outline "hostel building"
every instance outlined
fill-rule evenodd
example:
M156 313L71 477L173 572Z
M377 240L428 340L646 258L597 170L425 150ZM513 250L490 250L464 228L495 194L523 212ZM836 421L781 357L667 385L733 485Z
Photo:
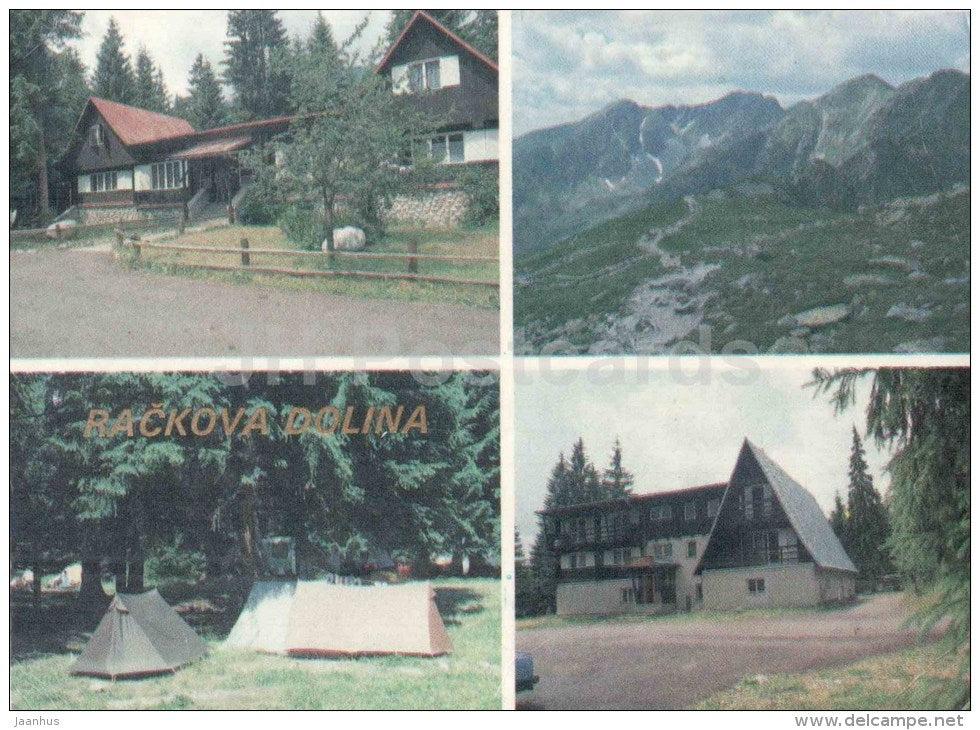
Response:
M746 439L728 482L542 511L547 542L557 559L557 613L565 614L663 613L698 608L726 610L782 606L811 606L854 599L856 571L812 494L790 477L760 449Z

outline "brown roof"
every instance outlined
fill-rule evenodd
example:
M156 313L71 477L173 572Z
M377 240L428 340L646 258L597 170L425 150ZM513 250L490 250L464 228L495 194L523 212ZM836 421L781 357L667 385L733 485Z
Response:
M656 498L671 497L694 492L700 492L723 491L727 486L727 482L722 482L657 492L638 494L631 494L627 497L558 507L548 510L538 510L536 514L556 514L573 511L585 508L597 508L618 505L626 506L631 501L651 500Z
M89 101L101 115L123 143L127 146L145 144L195 133L194 127L183 119L91 96Z
M233 152L247 146L252 141L250 137L246 136L227 139L228 138L221 138L201 143L190 147L170 156L174 159L194 159L208 157Z
M395 41L389 48L385 55L376 67L376 72L381 72L387 65L396 48L400 45L403 39L416 22L420 20L427 21L494 71L498 71L498 64L423 10L417 10L406 24Z
M261 120L239 123L197 131L192 130L188 137L218 137L233 133L266 127L271 127L292 122L295 119L303 118L302 115L290 115Z

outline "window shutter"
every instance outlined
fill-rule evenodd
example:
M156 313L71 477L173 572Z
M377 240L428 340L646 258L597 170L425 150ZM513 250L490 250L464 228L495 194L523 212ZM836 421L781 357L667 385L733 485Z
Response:
M460 86L460 81L459 61L458 56L447 56L439 58L440 64L440 87Z
M393 66L391 70L393 90L395 94L403 94L408 92L408 67L404 64Z

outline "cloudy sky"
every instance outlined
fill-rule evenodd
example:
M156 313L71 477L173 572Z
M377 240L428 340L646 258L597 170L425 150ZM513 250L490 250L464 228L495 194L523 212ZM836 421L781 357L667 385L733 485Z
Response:
M967 12L913 11L631 11L513 11L513 106L515 134L578 119L623 97L643 104L700 103L713 100L734 89L772 94L784 105L823 94L838 83L865 73L875 73L893 85L947 67L969 71L969 16Z
M728 480L743 440L747 436L816 497L823 510L829 514L837 489L846 499L847 471L853 424L863 437L865 424L862 402L866 405L871 382L861 385L856 406L838 417L824 395L814 398L814 389L800 387L811 380L811 367L772 365L755 373L747 384L732 384L723 379L722 365L713 365L709 382L681 383L668 371L646 369L629 375L607 363L602 371L516 373L516 523L526 547L532 545L537 526L534 511L542 507L548 477L561 452L568 456L577 437L583 437L587 454L600 470L606 466L617 434L621 440L625 465L636 477L634 493L655 492ZM888 457L867 440L864 446L876 487L883 493L889 482L884 470Z
M84 15L82 26L84 37L74 43L90 73L94 71L98 49L111 17L115 17L123 35L126 51L133 60L139 47L144 46L163 71L169 93L186 93L189 71L197 54L202 52L220 74L224 50L227 10L182 11L178 10L151 11L141 10L87 10ZM365 15L370 15L370 21L359 48L365 52L369 51L382 35L390 13L384 10L366 11L323 10L324 17L331 23L335 39L346 39ZM318 10L281 10L279 15L290 37L308 35Z

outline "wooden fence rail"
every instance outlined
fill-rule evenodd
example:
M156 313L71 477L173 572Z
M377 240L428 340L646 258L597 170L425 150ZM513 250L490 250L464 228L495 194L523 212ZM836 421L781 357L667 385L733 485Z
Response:
M230 254L239 254L243 248L248 249L252 254L265 255L328 257L343 257L369 259L393 259L446 260L484 262L499 262L499 257L490 256L443 254L425 254L406 252L368 252L297 250L286 249L250 248L245 238L241 240L247 243L239 248L185 244L154 243L137 241L128 243L142 248L207 253Z
M77 224L60 228L55 224L56 240L93 230L102 230L108 235L119 230L129 231L150 228L167 228L172 226L183 233L185 222L184 216L178 212L172 220L161 218L124 222L126 223L113 222L89 224ZM48 228L44 228L24 229L9 229L9 236L11 240L38 238L47 238Z
M418 262L423 260L494 262L500 261L498 257L469 255L401 253L395 252L306 251L262 248L251 248L247 238L242 238L238 248L214 246L126 241L122 231L116 230L117 245L132 247L139 258L143 249L195 253L206 253L241 256L241 265L194 263L180 264L192 268L220 271L246 271L304 277L343 277L389 279L499 287L499 281L467 279L418 273ZM386 272L334 269L315 270L256 265L252 263L252 255L289 256L324 258L330 261L335 257L371 259L407 260L407 272Z

